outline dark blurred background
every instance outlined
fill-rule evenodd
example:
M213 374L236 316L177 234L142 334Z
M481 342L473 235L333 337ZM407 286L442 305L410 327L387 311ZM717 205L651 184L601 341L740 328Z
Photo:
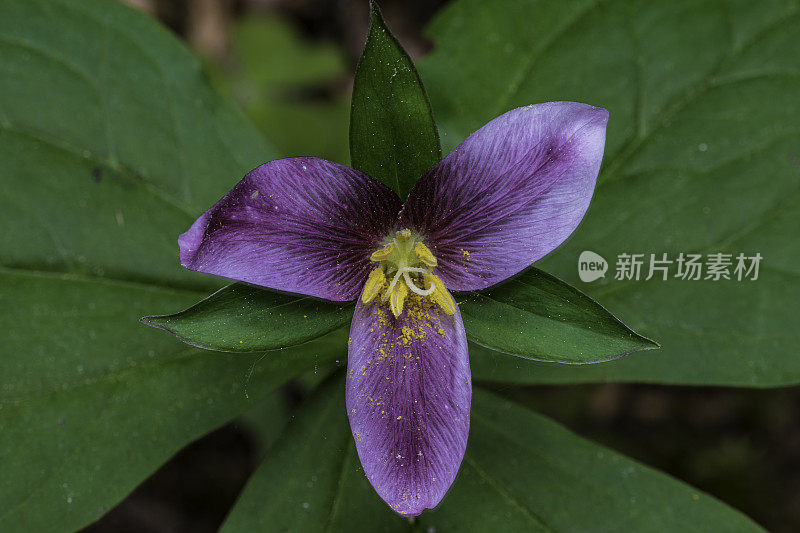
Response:
M796 389L757 390L703 387L699 388L620 384L573 386L500 387L495 390L558 421L579 434L616 449L702 489L741 510L773 532L800 532L800 395ZM219 91L233 100L283 155L315 155L346 163L350 86L367 27L366 0L125 0L162 21L202 59L208 76ZM190 445L148 479L137 490L86 531L191 532L215 531L256 466L313 383L297 383L287 387L237 421ZM390 27L415 60L432 48L423 27L446 2L439 0L381 0L380 4ZM275 419L272 429L255 431L248 419Z

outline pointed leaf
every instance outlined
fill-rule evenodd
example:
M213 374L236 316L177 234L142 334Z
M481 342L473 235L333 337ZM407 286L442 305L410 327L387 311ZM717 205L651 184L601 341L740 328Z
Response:
M340 305L308 297L283 294L244 284L231 284L183 311L170 315L148 316L141 319L143 323L168 331L187 344L207 349L231 352L250 352L276 349L298 344L326 334L349 323L353 313L353 305Z
M610 360L641 350L658 348L658 344L633 332L596 302L573 287L540 270L533 268L518 277L484 291L459 295L458 301L469 339L494 350L534 360L568 363L590 363Z
M408 55L387 27L376 4L370 2L370 27L366 43L355 73L350 122L350 146L352 166L380 180L404 198L421 174L441 159L441 149L436 126L428 98L417 71Z

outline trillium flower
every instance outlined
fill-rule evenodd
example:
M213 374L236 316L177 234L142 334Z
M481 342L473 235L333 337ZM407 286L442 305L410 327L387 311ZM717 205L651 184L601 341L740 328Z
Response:
M559 246L574 231L588 208L603 155L608 114L604 109L573 102L552 102L515 109L487 123L420 178L403 204L394 191L360 171L319 158L299 157L271 161L253 170L179 237L180 260L187 268L269 288L336 301L357 300L350 332L345 406L364 473L382 499L397 512L411 517L437 505L454 481L466 450L471 400L471 384L467 339L458 306L450 291L472 291L490 287L518 273Z

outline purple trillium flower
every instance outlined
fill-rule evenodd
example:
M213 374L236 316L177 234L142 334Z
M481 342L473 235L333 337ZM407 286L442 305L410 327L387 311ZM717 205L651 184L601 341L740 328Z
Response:
M471 400L471 382L466 335L458 307L449 291L470 291L489 287L517 274L559 246L574 231L588 208L602 159L608 113L604 109L574 102L552 102L515 109L487 123L419 179L403 205L393 190L358 170L315 157L297 157L267 162L251 172L179 237L180 261L187 268L269 288L338 301L357 300L350 333L346 390L347 411L361 465L377 493L397 512L411 517L437 505L453 482L466 450Z

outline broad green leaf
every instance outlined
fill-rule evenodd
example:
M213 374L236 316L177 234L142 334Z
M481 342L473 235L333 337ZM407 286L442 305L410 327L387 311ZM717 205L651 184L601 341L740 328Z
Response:
M249 170L275 154L231 106L211 91L196 60L173 36L144 15L114 2L36 0L29 2L2 2L0 8L0 167L5 192L0 199L0 226L16 230L0 232L0 261L7 266L130 279L141 281L209 287L210 283L180 267L176 258L176 237L217 200Z
M76 530L98 518L185 444L230 420L285 381L343 353L345 341L328 338L291 350L272 353L253 366L257 358L198 351L137 323L139 316L155 311L174 312L197 301L220 281L181 269L177 256L176 237L250 169L276 154L238 112L209 89L198 63L175 37L146 16L116 2L96 0L34 0L22 2L0 2L0 170L3 186L0 198L0 316L5 328L0 360L0 461L4 467L0 492L0 531Z
M302 406L285 433L280 438L253 475L233 508L221 530L225 532L276 531L410 531L408 522L391 511L372 489L361 468L349 428L344 401L344 379L334 378L325 383Z
M534 268L507 282L487 290L459 295L458 302L469 339L494 350L535 360L568 363L591 363L611 360L636 351L657 348L658 344L638 335L623 324L596 302L571 286L544 272Z
M352 166L383 182L404 199L421 174L441 160L441 149L436 126L425 90L413 62L387 27L376 4L370 1L370 25L367 40L356 70L353 89L350 126L350 149Z
M800 212L800 168L796 155L800 134L796 118L800 113L800 4L796 0L679 2L512 1L461 0L446 7L430 28L436 49L419 67L428 86L446 146L452 148L474 129L508 109L532 103L556 100L580 101L607 108L610 114L605 162L589 212L574 236L538 266L585 291L636 331L663 344L663 351L628 357L602 365L571 368L497 358L488 366L509 365L502 373L512 381L551 382L610 380L700 384L771 386L800 383L800 360L794 354L800 339L796 309L800 293L800 244L795 235ZM681 253L762 253L763 260L757 281L688 281L674 278L674 263L668 280L616 281L613 276L618 253L667 254L674 260ZM577 279L578 257L583 250L595 251L610 262L607 278L587 285ZM483 378L480 367L473 372L476 379Z
M282 433L289 421L292 401L285 391L279 390L252 406L238 417L234 423L248 434L255 449L254 455L261 458ZM326 373L322 370L319 375L324 378Z
M555 531L570 530L617 531L622 523L628 531L707 530L709 525L727 531L760 531L759 527L743 515L702 492L606 448L580 438L554 422L481 389L474 390L469 447L456 482L437 509L423 513L414 525L402 520L377 497L360 468L345 417L342 379L333 379L308 401L254 474L221 530L228 532L294 528L305 531L436 531L442 533L462 531L467 523L470 531Z
M710 531L762 531L751 520L711 496L613 451L579 437L552 421L478 388L474 393L468 449L457 480L438 509L421 516L422 529L443 533L462 530L467 523L470 531Z
M346 342L342 335L327 337L296 348L265 353L264 358L208 352L186 346L164 334L142 326L135 318L145 310L192 302L196 294L135 283L71 275L0 270L0 318L6 330L0 368L0 455L4 482L0 487L0 531L73 531L98 518L186 444L237 416L290 378L336 358L344 358Z
M353 312L352 306L323 301L314 298L283 294L243 284L231 284L183 311L171 315L147 316L141 319L143 323L168 331L187 344L206 349L233 352L250 352L268 350L296 345L328 333L349 323Z

